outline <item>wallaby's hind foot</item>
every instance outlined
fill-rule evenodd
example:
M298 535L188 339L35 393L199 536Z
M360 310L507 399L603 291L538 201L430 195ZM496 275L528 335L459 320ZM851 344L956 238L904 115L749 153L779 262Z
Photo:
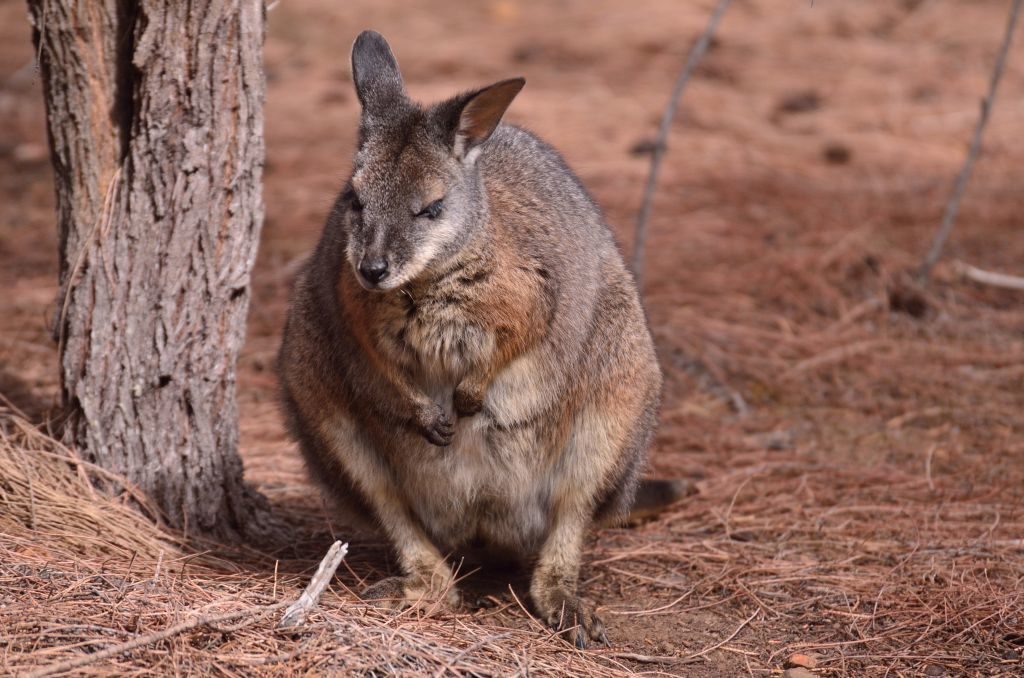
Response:
M391 576L383 579L365 588L360 595L363 600L376 606L397 611L410 607L425 607L441 600L453 609L459 607L461 600L460 593L452 582L438 582L433 586L416 576Z
M592 607L578 596L561 587L555 587L537 596L534 602L545 623L560 634L563 639L581 649L585 649L588 640L610 646L603 623L593 611Z

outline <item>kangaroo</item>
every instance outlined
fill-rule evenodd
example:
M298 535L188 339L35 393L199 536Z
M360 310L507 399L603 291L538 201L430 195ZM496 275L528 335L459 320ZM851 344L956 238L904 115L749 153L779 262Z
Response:
M579 596L578 577L584 540L591 526L620 523L630 514L659 404L662 378L637 290L598 207L557 152L530 132L500 121L526 80L513 78L423 108L407 97L395 56L381 34L366 30L354 41L350 63L362 115L352 173L331 210L319 243L295 281L278 362L284 411L311 472L337 501L354 513L372 516L393 544L403 573L368 586L362 597L397 607L440 598L457 605L458 594L446 556L477 545L531 567L530 594L538 615L580 648L591 640L608 642L602 622ZM645 511L678 499L680 486L662 481L646 485Z

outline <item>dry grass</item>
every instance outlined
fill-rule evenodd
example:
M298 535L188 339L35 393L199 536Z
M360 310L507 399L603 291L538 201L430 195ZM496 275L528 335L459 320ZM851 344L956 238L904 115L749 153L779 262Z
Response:
M51 552L87 560L136 558L141 562L154 561L165 555L180 554L179 545L174 537L159 530L152 517L156 515L142 495L128 488L117 501L106 497L94 487L117 479L108 472L78 458L73 451L37 429L19 414L0 405L0 507L0 533L5 537L0 547L8 549L12 557L3 559L5 563L15 562L14 553L32 556L35 552L42 556Z
M615 611L611 614L670 615L674 608L734 607L761 612L752 632L724 649L745 654L758 667L775 667L794 651L818 653L821 667L845 676L918 670L934 665L973 675L1015 675L1021 664L1012 653L1020 645L1024 611L1024 522L1020 507L991 496L986 499L958 497L956 492L931 490L924 476L906 476L885 467L868 473L756 451L738 460L743 469L716 479L705 488L700 502L658 524L659 535L625 533L606 541L596 554L595 568L606 567L626 581L642 582L675 598L655 610ZM726 511L708 511L708 507L726 505Z

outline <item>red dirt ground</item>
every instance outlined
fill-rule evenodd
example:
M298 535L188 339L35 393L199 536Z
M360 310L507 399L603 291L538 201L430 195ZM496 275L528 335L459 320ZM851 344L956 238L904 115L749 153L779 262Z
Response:
M929 289L919 292L905 278L926 250L963 157L1002 34L1009 3L995 0L852 3L737 0L727 14L712 48L686 93L672 132L648 239L645 299L668 381L659 432L652 454L653 473L694 478L699 494L651 524L596 535L583 576L625 667L691 675L776 675L793 651L815 652L823 675L1022 675L1024 646L1024 295L962 282L948 263L956 259L996 271L1024 275L1024 35L1019 34L952 241ZM266 194L267 216L254 282L248 341L241 360L242 444L248 477L284 512L307 513L309 557L326 546L325 524L275 407L273 366L291 274L312 245L350 163L358 110L348 71L348 46L361 28L376 27L393 43L411 94L425 101L518 74L529 82L508 115L557 146L600 202L627 253L649 158L632 150L652 137L677 71L710 12L711 2L572 0L545 3L495 0L478 3L282 0L269 13ZM42 105L23 5L15 2L0 7L0 393L40 418L57 396L55 348L47 335L56 293L56 229ZM524 627L527 616L501 594L501 624ZM375 557L351 565L360 578L387 567L374 544ZM685 664L681 659L721 643L719 647Z

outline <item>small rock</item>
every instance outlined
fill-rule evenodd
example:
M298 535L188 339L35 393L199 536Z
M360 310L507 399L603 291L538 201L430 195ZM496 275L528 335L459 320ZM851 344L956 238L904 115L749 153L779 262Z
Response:
M926 85L918 86L911 90L910 95L910 99L915 102L926 103L933 102L937 100L939 93L936 87Z
M512 54L512 60L517 63L529 63L538 61L543 56L544 48L537 44L525 44L516 48Z
M775 451L791 449L794 445L795 437L792 430L777 430L760 433L752 434L746 437L746 442L752 446Z
M815 674L814 674L806 668L799 667L795 668L791 668L784 671L783 678L815 678Z
M810 669L816 668L818 663L815 656L806 654L797 653L792 655L787 659L786 664L787 667L800 667Z
M651 139L642 139L636 142L630 149L630 154L637 156L648 155L653 154L658 147L657 139L649 138Z
M925 676L935 677L944 676L948 673L943 666L937 665L930 665L925 668L924 673Z
M789 432L779 432L768 437L765 441L765 448L774 451L779 451L792 449L794 445L794 436Z
M822 107L822 98L815 90L806 90L789 93L785 95L779 102L776 108L777 112L790 114L799 113L804 113L816 111Z
M846 164L850 162L852 155L851 150L846 146L840 143L833 142L826 145L823 151L823 156L826 162L830 164Z

